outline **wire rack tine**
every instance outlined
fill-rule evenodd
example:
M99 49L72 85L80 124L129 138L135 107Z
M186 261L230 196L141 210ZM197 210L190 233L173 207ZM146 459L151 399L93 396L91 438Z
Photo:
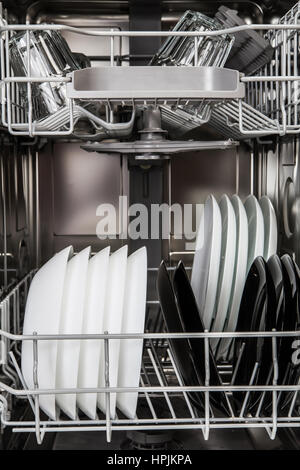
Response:
M251 392L248 390L244 398L239 416L242 417L244 416L245 411L249 398ZM260 363L256 362L253 368L253 369L250 380L249 385L252 385L254 382L258 369L259 364Z
M107 442L111 442L111 426L110 405L110 393L109 391L105 393L106 418L106 434ZM104 338L104 344L105 366L105 385L108 389L110 387L109 370L109 339L107 335L107 338ZM106 330L105 334L108 335L108 333Z
M179 385L183 386L183 383L176 365L171 352L169 348L167 351L167 352L175 372ZM185 392L183 392L183 397L184 395L185 400L191 416L193 418L197 417L196 416L194 412L193 408L191 404L187 393ZM199 421L202 422L201 418Z
M275 439L277 431L277 417L278 413L277 406L277 391L273 389L272 394L272 412L273 424L271 433L270 437L273 441ZM272 337L272 348L273 370L273 385L276 386L278 381L278 372L279 374L278 366L277 345L277 339L276 337ZM276 331L274 328L272 331Z
M38 394L34 396L34 406L35 412L34 410L35 420L35 430L37 442L39 444L43 443L42 442L44 437L44 433L41 432L40 425L40 411L39 400L39 396ZM39 389L38 376L38 340L36 339L34 340L33 341L33 377L34 389L37 390ZM38 333L34 332L32 333L35 335Z
M210 394L208 390L205 393L205 427L203 431L204 439L207 440L209 439L210 427ZM207 336L204 340L204 349L205 371L205 386L209 387L210 379L210 374L209 343L209 339ZM208 331L206 328L205 332L208 333Z
M16 370L19 378L24 389L25 391L27 388L23 375L19 366L12 351L9 354ZM34 414L35 412L35 407L34 402L32 396L28 394L27 397L33 412Z
M161 386L163 386L163 381L156 363L153 356L151 349L149 349L147 350L150 358L157 377ZM176 419L176 415L173 407L168 394L167 392L163 392L163 394L167 403L168 407L172 417Z

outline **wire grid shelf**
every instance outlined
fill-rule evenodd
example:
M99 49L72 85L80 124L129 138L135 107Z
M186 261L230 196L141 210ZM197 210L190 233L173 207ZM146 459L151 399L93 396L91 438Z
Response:
M62 25L47 24L37 25L10 25L2 21L0 28L1 76L1 117L3 126L13 135L34 136L44 135L59 136L73 134L76 123L82 118L89 118L97 132L103 131L105 135L130 135L133 126L134 112L129 123L118 123L117 114L122 107L129 107L133 110L137 107L152 104L173 106L175 110L178 105L194 104L197 99L190 97L188 101L183 96L143 99L132 97L129 101L126 97L118 100L118 109L116 113L116 102L109 97L100 100L105 109L105 121L89 111L83 101L70 97L66 99L66 104L53 114L39 121L33 120L33 85L40 84L65 85L72 82L72 74L65 76L60 75L35 77L30 75L30 33L43 30L70 31L85 35L100 36L110 39L110 67L123 66L121 49L116 48L116 43L121 44L121 40L126 37L161 37L178 36L194 38L195 48L195 67L197 62L197 40L202 36L218 36L226 33L230 34L248 30L255 30L264 32L274 48L274 58L254 76L240 76L240 82L245 85L245 98L207 100L212 112L209 124L227 136L240 139L270 135L296 134L300 131L298 90L300 77L298 59L300 25L299 21L300 1L281 19L278 25L247 25L215 31L196 32L152 31L145 32L112 30L108 31L98 30L94 31ZM15 32L26 31L28 71L26 76L19 77L13 76L9 45L9 41ZM27 87L26 106L20 95L20 86Z
M300 12L300 2L298 2L288 13L281 18L279 25L285 28L276 30L271 29L266 33L266 37L274 49L274 58L270 63L261 68L258 73L258 77L246 77L242 79L246 84L246 100L248 104L280 125L280 134L295 134L299 133L299 106L300 102L299 85L299 61L298 57L300 40L299 35L299 30L294 27L299 24Z
M278 385L277 342L284 336L300 337L300 331L288 332L198 333L146 333L142 334L62 335L21 335L23 312L29 285L35 271L32 271L14 287L0 303L1 313L1 328L0 332L2 347L0 382L0 404L1 426L12 428L13 432L35 433L38 443L42 442L46 432L104 431L109 442L113 431L142 430L150 431L188 429L202 430L204 439L209 439L210 431L214 429L253 428L264 428L271 439L275 439L278 428L287 427L300 427L300 417L297 411L297 396L300 389L300 385ZM38 385L38 341L63 340L64 339L83 340L96 339L105 343L105 387L90 389L40 389ZM210 385L209 340L218 337L228 338L247 337L267 337L272 343L273 370L270 385L253 385L258 367L256 362L249 385L232 385L236 370L232 371L232 364L223 364L218 367L223 381L221 386ZM52 421L40 416L39 396L50 394L58 395L63 393L105 393L106 401L106 415L99 414L96 420L87 419L78 414L75 420L63 418ZM109 387L109 341L113 339L144 339L144 350L139 387ZM205 365L205 383L201 386L188 386L184 384L168 343L171 338L204 338L203 360ZM115 419L110 418L110 394L122 392L138 393L137 413L135 419L128 419L118 412ZM27 390L19 365L22 341L33 341L33 365L34 389ZM228 404L228 416L212 412L210 393L224 391ZM32 409L34 418L32 421L14 420L14 410L19 400L25 400ZM255 414L251 415L245 410L252 391L261 391L260 403ZM230 398L233 392L244 392L244 398L239 413L234 412ZM292 392L292 398L284 415L278 407L278 399L283 392ZM197 392L203 393L204 410L200 411L194 407L190 397ZM261 412L261 405L267 392L273 396L269 415ZM160 320L154 327L155 331L161 329ZM152 300L147 307L157 302Z

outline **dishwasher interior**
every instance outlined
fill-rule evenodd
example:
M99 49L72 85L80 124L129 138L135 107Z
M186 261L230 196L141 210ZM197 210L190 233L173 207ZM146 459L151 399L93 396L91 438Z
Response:
M267 195L273 203L278 221L278 254L288 253L300 265L300 182L299 159L300 105L297 95L299 85L300 4L289 1L235 1L100 1L8 1L2 1L0 18L1 118L0 132L1 198L0 239L1 335L0 382L1 448L6 449L79 449L300 449L298 386L290 387L293 397L290 407L282 413L277 407L277 395L280 391L275 380L266 390L272 397L272 408L267 416L232 413L229 417L209 414L209 395L214 392L208 381L202 388L206 403L203 415L195 412L168 343L168 336L165 332L156 290L157 271L161 260L167 260L170 273L181 259L191 269L195 247L191 236L184 236L172 222L166 236L133 239L126 236L130 217L126 207L142 204L150 210L151 205L203 205L211 192L218 200L223 194L238 195L242 200L252 193L258 198ZM23 316L29 285L37 269L56 253L71 244L76 253L89 245L95 253L109 244L112 252L128 243L130 254L145 245L148 253L148 275L146 321L137 417L130 420L120 414L115 419L100 413L95 421L78 414L75 420L64 417L58 421L51 421L39 410L38 393L30 395L24 392L19 363L21 352ZM243 30L266 34L274 49L274 56L253 71L218 67L211 76L207 67L198 75L197 59L190 67L155 67L149 76L149 63L184 12L192 9L213 18L221 5L236 10L247 26ZM76 57L79 65L66 75L58 75L55 79L46 74L34 75L35 59L29 47L32 32L46 30L59 31ZM27 74L19 78L11 64L10 46L17 33L27 49ZM101 204L114 206L117 221L109 238L95 233L99 218L96 208ZM46 96L51 85L67 104L47 115L39 102L38 87L43 87ZM218 363L224 391L231 393L232 362L224 360ZM179 111L188 105L201 106L203 121L183 118ZM268 334L273 348L273 359L276 364L276 335ZM196 214L193 214L193 234L196 229ZM249 395L252 383L242 389ZM197 49L197 33L192 38ZM179 109L177 122L173 112Z

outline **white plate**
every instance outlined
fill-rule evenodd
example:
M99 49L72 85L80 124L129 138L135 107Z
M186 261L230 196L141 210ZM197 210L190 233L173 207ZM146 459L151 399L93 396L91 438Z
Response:
M89 259L88 268L86 290L84 312L82 330L82 334L103 334L104 311L106 292L108 268L110 247L107 247ZM78 388L98 388L98 383L100 356L100 350L101 340L82 340L80 347L80 354L78 376ZM97 393L84 393L77 395L77 405L86 415L92 419L96 419Z
M273 206L270 200L267 196L263 196L260 200L259 203L263 214L265 231L264 235L264 257L266 261L274 254L276 254L277 250L277 221L275 211Z
M246 212L241 200L236 194L230 199L235 212L237 236L234 273L231 297L228 310L227 321L224 331L234 332L235 331L238 318L238 314L243 290L246 278L247 263L248 255L248 221ZM218 353L218 357L222 357L226 354L231 341L231 340L225 339L221 341Z
M104 332L121 334L126 274L127 264L127 257L128 247L124 246L110 256L109 263L106 295L105 308L105 314L103 328ZM111 387L117 387L118 369L119 357L120 339L109 340L109 382ZM101 343L100 361L99 376L99 387L105 387L105 377L104 340ZM110 393L110 414L112 419L115 419L116 401L116 393ZM106 398L105 393L98 393L98 407L106 414Z
M82 326L84 303L86 287L88 264L90 253L90 247L83 250L72 258L67 265L67 270L64 288L60 326L60 334L81 334L82 330ZM70 388L76 388L77 386L80 346L80 340L60 340L58 345L57 356L56 383L57 389ZM60 394L56 396L56 404L72 419L76 419L76 394Z
M223 195L220 201L219 205L221 213L222 223L222 233L221 256L216 306L214 322L212 326L212 331L218 332L222 332L225 324L231 292L234 271L236 248L236 219L234 210L229 198L227 195ZM211 345L214 350L219 342L219 339L211 339Z
M147 283L147 252L145 246L131 255L127 261L127 267L125 291L122 328L122 333L143 333L145 320ZM120 346L118 380L118 387L138 387L139 383L141 367L143 346L143 340L120 340ZM138 393L117 393L117 406L128 418L134 419L136 415L136 409L138 397Z
M58 334L62 303L64 282L67 268L68 260L73 255L73 248L69 246L52 257L36 274L31 283L27 299L26 306L23 330L23 335L31 335L34 331L38 334ZM57 341L38 341L38 383L40 388L47 389L55 389L57 348ZM30 390L34 388L33 379L33 348L32 341L23 341L22 348L22 372L27 386ZM55 395L40 395L39 400L40 405L44 412L52 419L56 419L55 404Z
M254 260L259 256L263 256L264 252L264 224L263 215L259 204L255 196L249 195L246 200L244 204L247 215L248 221L248 251L247 270L247 274Z
M205 328L210 329L214 308L217 289L221 250L221 234L222 230L220 209L214 196L210 195L206 201L197 234L196 247L193 264L191 282L195 297L197 301L200 313L202 316Z

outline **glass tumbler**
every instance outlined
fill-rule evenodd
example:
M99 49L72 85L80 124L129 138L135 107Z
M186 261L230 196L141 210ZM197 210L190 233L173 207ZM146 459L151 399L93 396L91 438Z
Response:
M229 54L234 41L234 37L226 34L215 36L197 36L195 48L195 38L190 36L172 36L168 37L158 52L151 60L150 65L189 66L209 66L220 67L224 66ZM201 32L219 30L223 28L220 22L198 12L187 10L173 29L174 32L188 32L197 31Z
M78 61L66 42L59 32L52 30L44 30L40 31L29 31L30 62L28 67L27 32L16 33L10 40L9 45L10 63L15 76L29 76L37 78L47 77L63 77L69 72L80 68ZM33 119L38 121L56 112L62 107L66 105L66 87L64 82L32 82L32 113ZM20 83L19 86L23 107L28 108L28 96L26 83Z

